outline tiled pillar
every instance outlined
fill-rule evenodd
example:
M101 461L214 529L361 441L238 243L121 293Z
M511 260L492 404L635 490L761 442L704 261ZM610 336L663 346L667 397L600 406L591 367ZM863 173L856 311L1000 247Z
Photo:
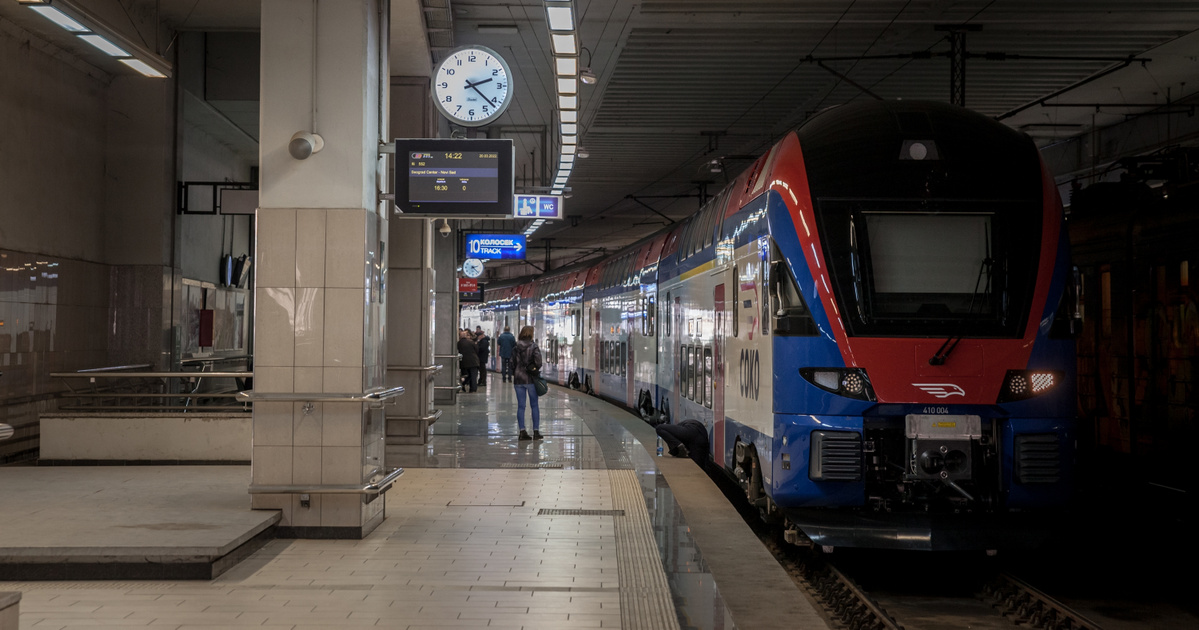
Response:
M294 394L294 402L254 402L253 489L268 486L309 487L362 485L382 467L383 413L356 402L316 402L307 405L305 399L364 392L384 385L384 331L387 217L378 201L379 141L385 134L379 76L386 76L386 62L379 59L379 0L262 0L260 140L261 185L256 237L255 394ZM383 500L366 503L362 495L291 492L253 495L253 508L283 510L282 533L302 537L362 537L381 522ZM315 132L324 139L324 149L301 161L290 156L287 143L296 131Z

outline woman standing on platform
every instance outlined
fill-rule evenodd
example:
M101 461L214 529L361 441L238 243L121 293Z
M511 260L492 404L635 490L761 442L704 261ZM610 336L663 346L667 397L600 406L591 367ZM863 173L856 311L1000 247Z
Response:
M538 375L543 362L541 352L533 340L534 332L533 326L526 326L521 329L512 352L512 359L514 370L513 379L518 405L517 413L520 432L519 440L543 439L539 429L540 422L538 398L532 377ZM532 437L526 432L524 416L526 404L525 399L526 395L530 401L533 431Z

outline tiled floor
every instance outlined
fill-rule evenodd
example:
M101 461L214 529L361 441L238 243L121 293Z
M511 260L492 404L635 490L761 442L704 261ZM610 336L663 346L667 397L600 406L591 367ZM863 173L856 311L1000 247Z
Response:
M393 628L560 628L733 629L734 623L651 456L613 419L597 411L596 403L556 390L542 400L543 441L518 442L511 388L502 386L462 397L436 426L430 445L405 453L389 452L389 465L403 465L408 471L387 497L387 520L366 539L358 541L276 540L213 582L0 582L0 590L22 590L22 629L120 627L191 629L251 626L288 629L375 626ZM544 515L547 510L621 510L624 514Z

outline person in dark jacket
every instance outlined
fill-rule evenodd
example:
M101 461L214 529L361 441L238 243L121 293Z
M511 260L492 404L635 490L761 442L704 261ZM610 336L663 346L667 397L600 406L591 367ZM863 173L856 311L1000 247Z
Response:
M518 404L517 417L520 431L519 440L542 439L542 435L539 430L540 420L538 398L533 379L534 375L538 375L543 362L541 352L533 340L534 330L532 326L526 326L521 329L516 345L513 350L512 362L514 367L513 382ZM532 437L526 432L524 416L526 404L525 397L528 397L531 408L533 431Z
M709 454L709 442L707 428L700 422L689 418L677 424L661 424L656 427L656 433L666 444L671 455L675 457L690 457L702 468L708 460Z
M479 357L475 343L469 330L463 330L457 345L457 349L461 357L460 366L466 373L463 385L464 389L469 387L468 392L477 392L477 382L479 367Z
M479 386L486 387L487 364L491 353L491 338L479 327L476 332L475 339L480 364L479 369Z
M515 336L510 332L510 327L505 326L503 332L498 336L497 341L498 352L501 359L501 372L503 381L511 381L513 377L513 373L512 356L513 350L517 343Z

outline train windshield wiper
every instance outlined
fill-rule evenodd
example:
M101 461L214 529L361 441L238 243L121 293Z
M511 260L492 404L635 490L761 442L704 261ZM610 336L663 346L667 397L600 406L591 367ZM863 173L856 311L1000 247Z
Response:
M950 354L956 347L962 338L962 331L966 321L972 316L975 302L980 293L980 285L985 272L987 277L987 283L984 289L989 295L990 290L991 278L990 268L992 264L992 260L989 256L982 260L976 281L975 287L972 293L967 313L958 320L957 329L953 335L946 339L936 352L927 362L931 365L943 365Z

